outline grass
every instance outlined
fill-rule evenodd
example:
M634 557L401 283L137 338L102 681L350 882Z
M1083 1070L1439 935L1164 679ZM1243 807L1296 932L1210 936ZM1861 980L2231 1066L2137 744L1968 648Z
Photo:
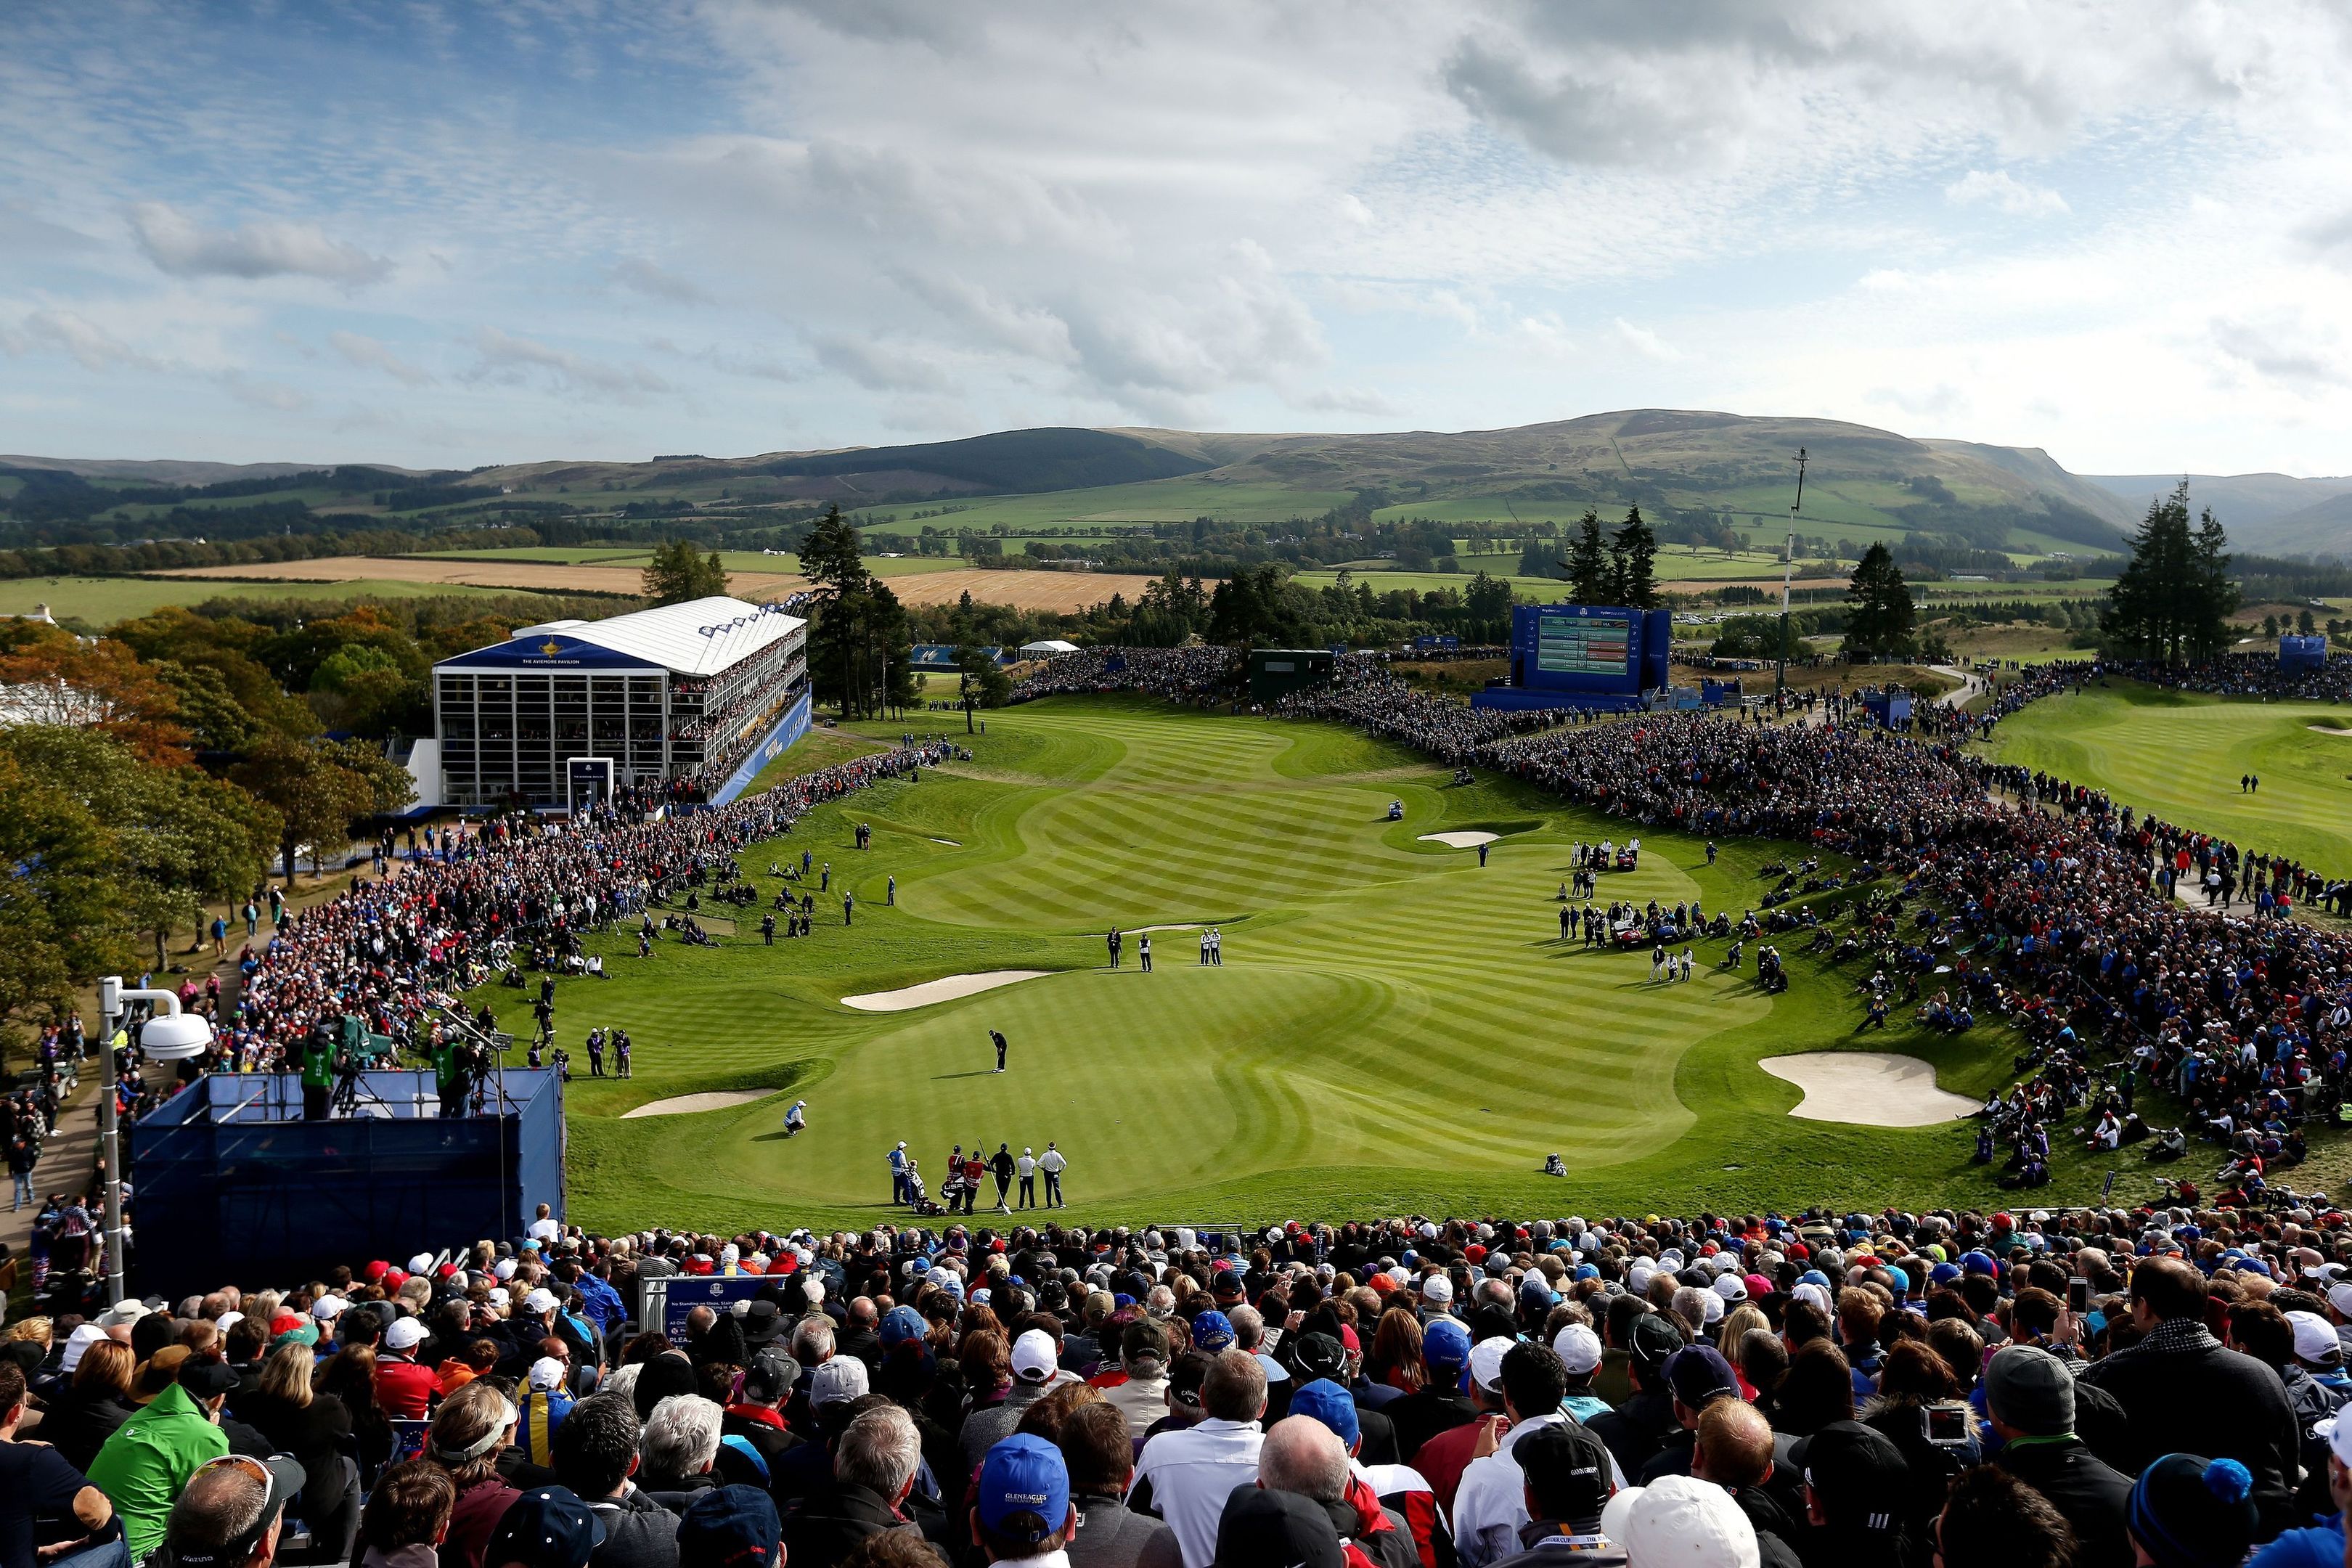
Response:
M589 1226L871 1224L887 1190L883 1152L906 1138L936 1184L950 1142L1062 1143L1076 1214L1089 1220L1414 1211L1505 1212L1993 1201L1966 1125L1896 1131L1793 1121L1797 1089L1756 1068L1758 1058L1853 1044L1852 978L1790 952L1794 989L1776 999L1717 968L1720 944L1703 944L1696 982L1652 985L1645 955L1558 942L1554 895L1574 841L1601 838L1611 825L1506 781L1454 788L1446 769L1343 728L1196 714L1121 699L1058 700L989 715L973 760L853 795L740 858L752 873L806 850L836 877L810 940L697 949L605 944L614 980L560 986L559 1037L572 1049L591 1025L625 1026L637 1044L634 1081L576 1079L570 1091L572 1215ZM1642 870L1605 878L1601 896L1741 909L1756 902L1774 845L1727 844L1716 867L1690 839L1645 834ZM1990 1026L1957 1040L1897 1025L1866 1045L1923 1056L1950 1090L1978 1097L2009 1075L2012 1038ZM1049 977L901 1014L856 1013L839 997L1005 967L1050 970ZM1104 966L1103 930L1196 921L1223 928L1225 965L1201 969L1192 931L1160 932L1157 973ZM619 1120L621 1110L670 1095L732 1087L778 1091L760 1103L690 1116ZM824 765L861 742L854 730L818 731L770 773ZM1418 836L1472 826L1503 834L1488 866ZM2068 1156L2044 1202L2093 1194L2105 1166ZM810 1101L810 1131L787 1143L778 1131L789 1091ZM1011 1038L1011 1071L993 1075L990 1027ZM1554 1151L1579 1174L1565 1182L1534 1173ZM856 923L843 926L840 886L857 895ZM873 850L851 847L856 822L874 826ZM511 1012L512 992L478 996Z
M2352 730L2352 713L2327 704L2229 700L2116 681L2083 692L2047 698L2002 721L1990 744L1999 760L2060 773L2070 780L2108 791L2118 801L2170 821L2227 837L2252 852L2284 853L2330 875L2352 874L2352 737L2326 734L2313 726ZM2238 780L2248 773L2261 777L2259 794L2241 794Z
M312 600L463 595L526 597L521 590L478 588L456 584L374 580L336 582L268 582L229 579L182 580L138 577L16 578L0 583L0 614L24 614L44 602L59 619L72 618L102 626L173 605L190 606L215 599L267 601L291 599Z
M846 514L866 531L919 535L926 525L950 533L968 527L988 531L1001 525L1016 535L1036 528L1188 521L1203 515L1228 521L1274 523L1297 517L1314 518L1351 500L1350 492L1297 489L1281 484L1182 477L1169 479L1042 494L988 497L881 506ZM914 511L936 511L941 505L956 509L942 516L914 518ZM895 515L895 523L872 521Z

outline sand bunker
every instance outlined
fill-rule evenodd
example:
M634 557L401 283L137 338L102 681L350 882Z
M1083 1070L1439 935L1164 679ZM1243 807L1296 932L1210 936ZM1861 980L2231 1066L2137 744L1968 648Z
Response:
M731 1108L766 1098L774 1091L763 1090L706 1091L652 1101L624 1112L621 1119L677 1115Z
M2307 727L2319 733L2336 736L2352 736L2352 728L2334 727L2314 723Z
M950 847L961 847L959 841L948 838L933 837L930 841L935 843Z
M867 1012L896 1012L967 996L1052 973L1028 970L1008 970L945 977L889 992L846 996L842 999L844 1005Z
M1804 1099L1788 1113L1797 1118L1883 1127L1928 1126L1975 1113L1979 1107L1969 1099L1937 1089L1932 1065L1919 1058L1897 1054L1837 1051L1766 1058L1758 1063L1762 1069L1804 1089Z
M1421 840L1438 842L1458 849L1473 848L1480 845L1496 841L1500 836L1494 833L1476 830L1461 830L1419 835Z

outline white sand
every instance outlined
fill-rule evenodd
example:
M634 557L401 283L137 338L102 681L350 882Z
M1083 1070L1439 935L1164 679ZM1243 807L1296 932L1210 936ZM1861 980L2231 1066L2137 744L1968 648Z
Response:
M2307 727L2317 732L2334 736L2352 736L2352 728L2333 727L2316 724L2312 724Z
M772 1091L756 1090L703 1092L675 1097L646 1103L623 1113L622 1119L686 1114L730 1108L767 1098Z
M895 1012L961 998L1052 973L1028 970L1009 970L944 977L890 992L846 996L842 999L844 1005L867 1012Z
M1837 1051L1765 1058L1757 1064L1765 1071L1803 1089L1805 1098L1788 1114L1803 1119L1885 1127L1932 1125L1975 1113L1978 1103L1936 1088L1933 1067L1918 1058L1887 1053Z
M1203 929L1205 922L1184 922L1153 925L1138 928L1126 928L1131 933L1165 931L1195 931Z
M930 841L950 847L961 847L960 842L952 839L934 837Z
M1458 849L1473 848L1480 845L1496 841L1499 836L1490 832L1473 830L1462 830L1420 835L1420 840L1438 842Z

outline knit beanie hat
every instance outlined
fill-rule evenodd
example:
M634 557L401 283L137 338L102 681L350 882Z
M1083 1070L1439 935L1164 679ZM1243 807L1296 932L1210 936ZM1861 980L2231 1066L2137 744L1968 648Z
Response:
M2257 1510L2251 1498L2252 1476L2239 1461L2172 1453L2156 1461L2137 1479L2128 1498L2127 1525L2132 1538L2145 1548L2158 1568L2234 1568L2249 1551L2257 1523Z
M1990 1359L1985 1371L1985 1385L1990 1415L2028 1436L2045 1436L2072 1433L2075 1419L2074 1378L2066 1363L2037 1347L2013 1344L1999 1351Z

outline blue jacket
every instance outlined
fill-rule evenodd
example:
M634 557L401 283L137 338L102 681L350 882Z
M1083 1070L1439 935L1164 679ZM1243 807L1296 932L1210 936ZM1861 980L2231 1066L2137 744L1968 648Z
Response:
M2247 1568L2340 1568L2345 1559L2346 1542L2341 1515L2315 1527L2287 1531L2255 1552Z

